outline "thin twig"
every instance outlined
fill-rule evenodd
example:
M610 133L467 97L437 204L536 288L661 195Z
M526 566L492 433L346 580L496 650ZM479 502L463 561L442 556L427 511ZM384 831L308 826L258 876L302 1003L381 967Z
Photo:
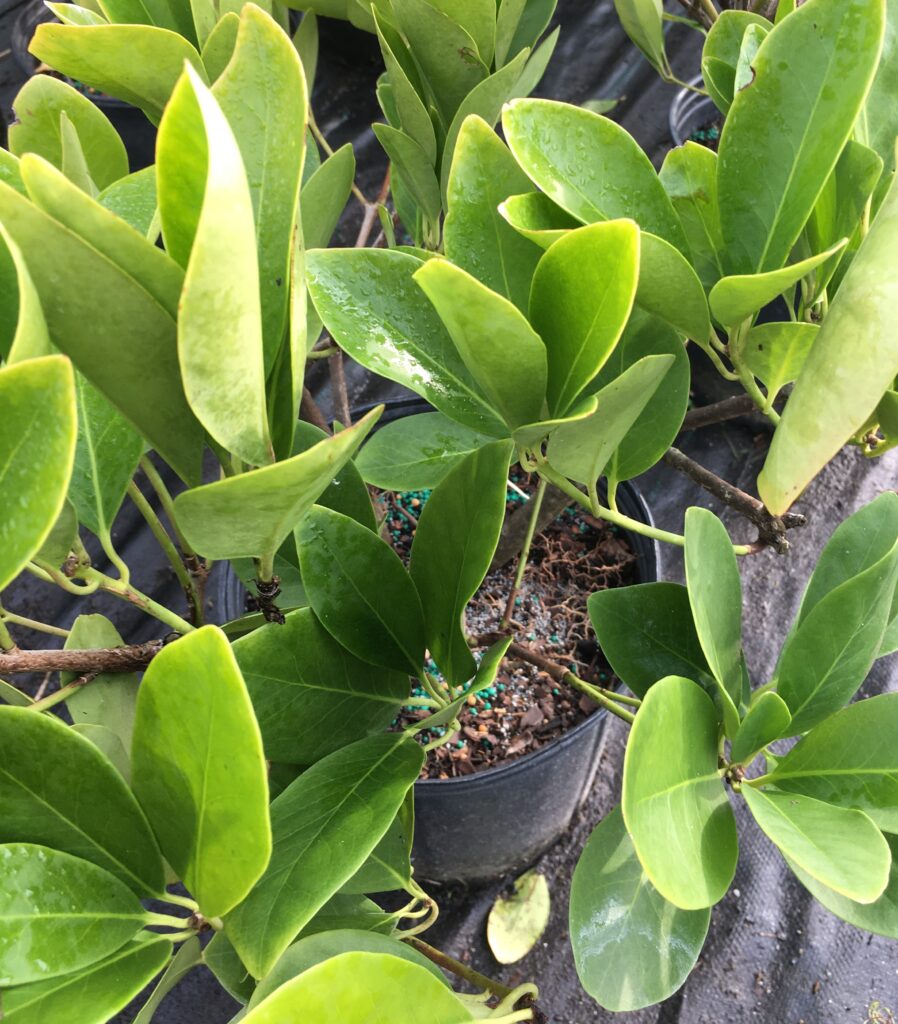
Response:
M311 393L308 387L304 387L300 408L300 415L302 419L316 426L326 433L331 433L328 424L320 408Z
M352 426L352 421L343 361L343 351L337 348L336 351L328 357L332 397L336 412L345 428Z
M412 946L438 966L469 982L481 990L489 991L501 998L511 995L514 990L478 972L425 942L417 937L410 937L404 940Z
M731 397L715 403L689 410L686 414L681 429L681 433L702 428L745 416L757 412L757 408L753 399L748 394ZM785 396L781 396L775 403L781 408L785 401Z

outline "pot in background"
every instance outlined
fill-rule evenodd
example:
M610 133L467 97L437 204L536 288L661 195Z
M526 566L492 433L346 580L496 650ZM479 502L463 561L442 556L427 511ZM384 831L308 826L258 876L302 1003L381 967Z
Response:
M670 107L669 118L670 133L676 147L685 144L696 130L719 117L719 112L712 99L684 88L677 92ZM692 86L700 87L704 84L700 73L688 81Z

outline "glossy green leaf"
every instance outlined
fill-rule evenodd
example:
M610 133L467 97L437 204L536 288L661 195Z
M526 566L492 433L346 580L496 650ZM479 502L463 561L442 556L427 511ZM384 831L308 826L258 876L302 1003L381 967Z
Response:
M177 358L175 321L169 308L119 265L124 251L118 245L128 228L121 220L114 234L108 224L93 242L116 243L115 252L101 252L8 187L0 184L0 217L11 236L19 243L40 298L52 342L71 357L77 368L112 402L185 480L196 480L200 471L202 431L185 400ZM67 217L76 215L75 198L89 205L92 223L104 211L77 189L67 199ZM143 240L134 232L128 242ZM123 337L128 337L128 346L120 344Z
M606 118L578 107L542 99L519 99L508 105L503 114L503 126L509 146L522 168L541 190L560 206L583 223L631 217L644 230L664 238L682 251L688 251L680 224L648 158L625 129Z
M367 897L361 895L336 892L303 928L300 933L300 938L346 928L370 931L378 934L393 935L395 918Z
M542 249L547 249L570 230L580 226L580 222L563 210L546 195L539 192L529 192L524 194L512 195L498 205L498 211L504 220L519 233Z
M359 870L341 889L341 893L354 894L374 893L403 890L413 893L411 855L414 830L414 787L411 788L390 827Z
M655 465L679 433L689 401L690 379L689 358L681 337L666 323L635 309L620 339L600 372L588 388L597 393L645 357L663 355L673 357L673 363L661 379L650 400L617 447L606 469L608 477L617 481L631 479Z
M665 52L662 16L663 12L662 0L614 0L615 9L625 31L633 43L638 47L653 66L660 71L667 67Z
M39 154L61 170L63 157L60 119L63 112L77 133L91 177L99 189L103 189L129 173L128 160L123 142L109 120L98 106L68 83L47 75L36 75L28 80L17 96L13 107L18 121L9 130L10 151L19 157L28 152Z
M102 959L82 970L45 981L38 981L6 990L2 995L3 1021L12 1024L46 1024L49 1020L56 1024L105 1024L129 1003L163 968L171 955L171 944L166 938L147 941L137 940L127 943L109 957Z
M326 160L309 178L301 189L301 214L303 239L307 248L322 248L328 245L349 197L354 180L356 165L354 152L351 144L347 143Z
M227 916L226 931L245 964L256 978L267 974L295 936L332 895L359 869L387 830L419 772L424 757L421 748L410 739L395 735L370 737L336 751L307 770L270 805L274 843L270 865L247 899Z
M175 988L192 969L203 962L203 953L198 936L195 935L184 942L170 960L166 969L134 1020L134 1024L151 1024L154 1015L160 1004L171 990Z
M520 311L509 301L486 287L469 274L446 260L429 260L415 273L414 279L430 299L444 323L466 367L497 413L511 429L536 420L540 415L546 392L546 347Z
M898 535L893 522L889 547L877 538L880 557L856 575L835 587L813 605L786 639L776 670L777 690L789 706L793 717L792 728L794 733L804 732L844 705L861 685L878 653L888 621L898 573Z
M348 460L328 485L314 503L334 510L352 518L372 531L377 531L378 525L370 493L353 460ZM321 441L327 439L328 435L318 427L300 420L296 426L293 448L293 454L297 455L309 450Z
M734 705L738 707L742 690L742 592L738 565L728 533L720 520L708 510L695 506L687 509L685 519L685 566L689 598L699 640L714 676L729 696Z
M74 547L78 531L78 518L70 501L66 500L61 513L40 549L35 557L56 567L62 566Z
M74 724L104 726L118 738L126 751L130 751L139 682L134 673L101 673L66 699L66 704ZM124 646L124 641L112 623L100 614L82 614L75 619L65 643L65 649L81 650L106 649ZM72 681L74 674L62 673L60 683L64 685Z
M388 125L377 123L372 126L375 135L393 164L397 167L410 194L415 201L426 221L436 225L440 215L441 205L439 185L432 163L424 149L410 136Z
M717 713L711 700L696 683L681 677L666 677L648 690L632 727L625 756L622 801L623 818L646 876L665 898L683 910L697 910L714 905L725 895L734 875L738 854L735 820L718 769L717 740Z
M898 834L898 752L894 741L898 712L898 694L889 693L852 703L820 723L786 754L770 775L770 782L778 788L816 798L838 806L862 810L882 829Z
M507 223L499 211L499 206L509 195L529 188L529 182L508 150L488 124L479 117L470 116L464 122L455 147L447 191L448 211L444 227L444 246L447 257L493 291L505 296L525 313L528 306L531 282L540 254L539 249Z
M891 852L892 860L887 887L881 896L871 903L859 903L849 899L823 884L803 870L787 856L786 861L801 882L824 907L843 920L866 932L882 935L893 939L898 938L898 837L890 835L885 837Z
M723 10L713 24L706 37L702 53L702 70L704 83L716 106L725 115L729 110L736 90L735 77L744 38L750 28L762 29L766 35L770 28L770 22L761 15L747 11Z
M589 226L569 233L553 245L542 258L534 275L530 306L531 321L545 342L548 360L548 399L550 411L559 414L567 412L585 387L600 370L618 341L629 317L637 286L639 262L639 231L632 221L622 220ZM584 288L585 279L593 282L589 288Z
M749 763L766 745L787 734L792 719L788 707L779 695L772 691L766 691L752 705L742 722L732 742L730 758L733 762Z
M678 909L655 889L644 872L626 830L620 808L615 808L593 831L582 852L573 876L570 903L570 935L577 972L584 988L601 1006L615 1012L635 1010L664 1000L682 985L694 966L704 943L710 919L710 909L687 911Z
M758 825L791 862L839 894L857 902L872 903L881 896L887 885L891 863L891 851L882 834L866 814L860 811L835 806L800 794L761 790L744 785L742 793Z
M140 436L105 398L80 374L76 374L75 381L77 404L78 433L74 463L68 496L75 508L80 522L98 536L108 535L144 449L144 442Z
M10 364L27 359L53 354L55 350L52 345L38 294L21 249L0 224L0 284L3 288L4 300L0 317L3 321L0 330L0 358L5 358Z
M90 6L90 1L83 7L63 0L63 2L55 3L47 3L47 6L63 24L72 25L100 25L108 23L107 19L98 11L99 3Z
M887 172L892 173L895 169L895 140L898 133L898 79L895 72L898 67L898 10L895 0L886 0L886 23L883 47L876 74L870 89L862 118L867 143L882 157Z
M382 407L377 407L352 427L317 444L285 461L184 492L175 499L176 515L188 541L205 556L214 559L253 557L276 552L304 515L355 452L381 413Z
M678 675L694 679L710 677L711 673L697 635L686 588L678 584L658 582L604 590L592 594L588 600L589 615L601 649L615 673L637 696L644 697L651 686L664 677Z
M669 150L659 173L659 178L677 214L687 241L694 267L706 290L710 289L723 274L722 255L724 248L717 197L717 154L706 147L688 140L685 145Z
M512 42L527 5L527 0L498 0L497 4L496 23L495 66L500 67L505 63L507 58L516 54L510 52Z
M160 118L186 62L202 74L202 63L196 48L178 32L154 26L121 24L73 27L55 24L38 25L30 47L31 53L58 72L142 109L154 120Z
M134 789L156 832L165 857L185 883L206 916L221 916L241 901L265 869L271 850L266 773L261 738L239 668L223 632L210 625L182 638L156 656L144 676L139 691L132 752Z
M869 89L882 41L884 22L884 0L809 0L770 33L755 56L753 83L736 95L726 121L719 148L718 184L722 232L727 246L727 272L740 275L782 268L847 140Z
M430 496L420 517L411 550L410 572L424 607L427 645L443 676L454 686L465 682L475 674L475 664L467 643L463 626L465 608L485 577L497 545L505 513L507 475L512 446L510 441L498 441L472 452L448 473ZM476 532L469 529L475 518L478 525Z
M296 531L303 580L311 606L319 620L338 642L363 661L389 669L395 669L414 674L420 671L425 655L425 633L423 613L415 586L398 555L386 541L350 518L320 506L313 506Z
M388 119L414 140L424 151L431 165L435 165L437 158L437 143L432 120L426 104L426 95L419 71L405 41L389 19L375 9L373 15L386 70L386 75L395 108L395 115L388 115Z
M1 707L0 718L0 842L28 841L43 844L92 862L112 873L141 895L161 894L164 883L161 858L146 818L120 775L94 746L56 718L41 716L23 708Z
M516 963L529 953L540 939L549 921L551 902L549 887L546 877L534 869L514 880L514 892L508 895L500 894L491 908L487 921L487 940L492 954L499 963L507 964Z
M842 249L848 241L843 238L828 250L786 267L762 273L728 276L717 282L710 292L709 299L711 310L716 320L726 327L736 326L755 314L764 306L786 291Z
M579 422L593 415L598 405L596 395L589 395L575 403L571 411L565 415L542 419L537 422L522 426L513 431L512 437L519 449L532 448L538 448L561 425Z
M75 450L76 420L72 370L69 361L57 355L16 364L0 370L0 408L4 409L0 427L0 590L16 577L25 564L40 549L53 528L63 508Z
M694 339L701 344L706 344L711 333L708 305L701 282L692 267L679 250L664 240L643 231L640 238L638 285L634 302L647 312L666 322L688 338Z
M223 988L236 1000L244 1004L248 1002L256 987L255 979L251 976L224 931L218 931L203 950L203 958L206 965ZM234 1020L240 1019L239 1015Z
M450 123L455 112L472 89L489 74L472 36L436 6L424 0L393 0L392 7L399 28L407 39L423 77L428 83L428 100L439 109L446 124Z
M323 322L342 349L369 370L414 390L447 416L471 428L497 437L507 433L484 397L479 392L432 304L412 277L423 264L411 255L385 250L317 250L307 254L310 293Z
M90 862L42 846L23 843L0 844L0 862L4 866L0 886L0 984L6 987L47 979L81 969L115 952L142 929L146 915L136 895L122 882Z
M4 680L0 680L0 698L5 704L9 704L16 707L29 707L33 702L32 698L11 684Z
M216 442L254 466L273 461L266 410L264 350L252 200L238 143L219 104L189 67L176 87L160 128L160 198L164 230L168 203L189 201L191 195L178 193L178 161L186 158L171 151L172 142L197 121L202 124L202 156L195 145L188 158L205 162L202 200L186 271L178 321L178 352L186 396L194 413Z
M308 100L305 76L297 52L288 36L269 14L250 3L241 10L241 22L233 58L212 90L233 131L245 171L255 217L259 288L266 371L272 367L287 324L289 291L285 283L288 279L304 157ZM235 237L224 251L228 258L216 261L218 274L223 282L236 260L235 245L242 244ZM213 145L210 163L222 158ZM233 280L236 284L243 269L235 267ZM244 343L248 344L248 328L242 328ZM231 220L236 219L236 209L232 206Z
M91 176L82 145L75 127L67 115L64 111L60 113L61 162L60 167L61 173L79 189L94 199L99 191Z
M300 940L290 946L271 971L259 984L249 1002L249 1009L253 1009L280 987L316 965L348 952L376 953L403 959L426 970L445 985L444 976L436 966L409 944L374 932L351 929L339 929L316 934Z
M225 70L233 55L240 27L240 17L236 12L230 11L222 16L204 41L201 51L202 62L207 74L210 83L215 83Z
M380 488L396 491L430 489L436 486L455 465L468 454L489 443L491 439L449 419L441 413L423 413L396 420L378 430L361 450L354 463L366 482Z
M784 513L816 474L869 417L898 372L898 344L893 327L893 311L898 289L890 270L898 234L898 184L893 184L870 230L841 283L812 350L807 359L776 432L758 481L759 495L773 514ZM828 411L824 418L818 414L822 406ZM791 17L782 24L784 28L794 21ZM807 4L794 14L795 18L807 8Z
M820 328L814 324L791 322L775 322L759 325L749 330L740 343L739 354L746 367L764 384L771 400L785 385L796 380L800 374L812 346L816 341Z
M159 232L157 216L156 177L155 166L150 166L118 180L100 193L97 198L99 203L125 221L151 241L155 242Z
M73 730L93 744L113 765L126 782L130 784L131 770L129 754L119 737L110 729L102 725L86 723L72 725Z
M514 55L522 48L526 46L533 47L548 26L555 12L558 0L526 0L520 20L509 50L509 54Z
M631 365L596 394L598 404L595 412L587 418L559 426L552 434L548 450L548 457L553 468L573 480L591 486L605 473L610 459L651 400L661 381L674 363L674 357L670 355L654 355L644 357Z
M348 952L317 964L284 985L252 1010L244 1019L244 1024L300 1024L313 1019L318 1024L341 1024L364 1020L366 1024L395 1024L399 1019L405 1024L462 1024L474 1018L449 988L421 966L396 956L366 952Z

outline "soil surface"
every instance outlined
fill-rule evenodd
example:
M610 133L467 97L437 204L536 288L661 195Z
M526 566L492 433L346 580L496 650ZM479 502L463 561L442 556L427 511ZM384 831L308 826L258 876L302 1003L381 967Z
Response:
M533 540L525 576L514 603L510 624L517 640L530 644L547 658L571 670L582 679L609 689L619 684L599 650L587 615L586 600L592 592L636 582L635 559L624 532L571 506ZM493 685L471 697L459 716L460 728L442 745L428 752L421 778L446 778L467 775L513 761L546 745L587 718L598 707L590 698L527 663L505 659ZM467 628L472 635L483 636L499 631L517 569L517 558L490 571L468 609ZM401 556L407 559L417 521L430 492L420 491L381 495L390 539ZM507 495L507 515L526 502L535 484L516 468ZM398 729L420 720L431 713L424 709L405 706L394 724ZM445 728L419 734L422 743L446 736ZM427 696L423 687L415 688L414 696ZM436 666L430 662L427 669L436 674Z
M689 137L689 140L700 144L716 152L718 152L723 124L723 117L717 114L713 119L699 126L693 130Z

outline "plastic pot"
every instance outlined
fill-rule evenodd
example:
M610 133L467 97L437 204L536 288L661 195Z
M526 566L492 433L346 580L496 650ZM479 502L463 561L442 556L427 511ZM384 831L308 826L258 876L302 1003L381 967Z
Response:
M696 130L717 119L720 115L712 99L684 88L677 92L670 107L669 118L670 133L676 147L685 144ZM690 80L690 84L699 87L703 85L702 75L698 75Z
M590 791L597 770L608 712L601 709L548 745L513 762L471 775L447 780L419 780L415 785L415 833L413 857L417 877L434 881L481 881L523 868L533 862L565 832L572 817ZM636 571L639 583L657 581L659 558L656 542L639 534L627 533L627 540L637 558ZM219 610L225 621L243 614L246 592L234 573L227 572L221 581ZM636 486L623 482L617 492L618 507L625 515L651 525L652 517ZM388 402L378 426L421 412L433 411L422 399L412 398ZM354 411L354 419L367 411L367 407Z

